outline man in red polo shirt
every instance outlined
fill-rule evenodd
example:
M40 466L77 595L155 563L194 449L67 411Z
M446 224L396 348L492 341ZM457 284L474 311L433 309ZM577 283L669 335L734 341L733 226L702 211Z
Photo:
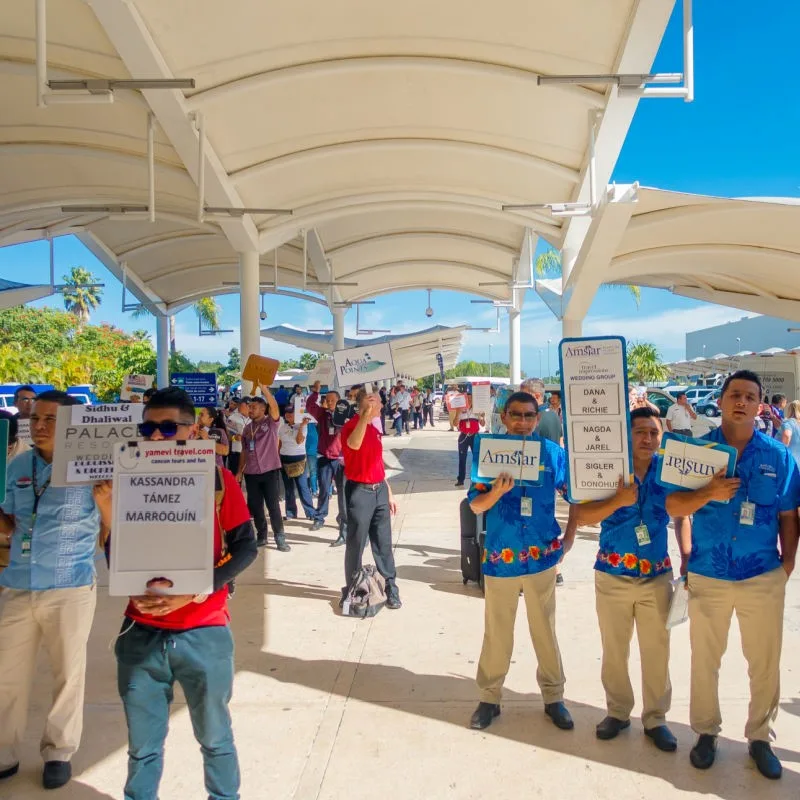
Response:
M378 427L381 408L380 395L369 394L362 388L357 397L358 414L346 422L341 431L342 450L344 455L345 495L347 514L347 530L345 556L345 573L346 585L343 590L343 598L354 577L361 568L364 549L369 539L376 568L386 581L387 608L398 609L402 605L396 583L396 572L391 539L391 516L396 514L397 506L385 476L381 435Z
M183 689L195 736L202 749L207 796L223 800L236 800L239 796L240 774L228 705L231 698L234 669L232 636L229 628L230 616L227 605L228 583L257 558L257 550L250 514L237 481L227 469L218 468L215 500L218 505L214 529L214 592L209 595L159 595L159 580L150 581L148 595L131 597L115 649L118 665L118 687L126 714L129 742L128 776L124 792L124 800L151 800L158 796L174 682L178 682ZM196 412L188 395L181 389L169 388L156 391L145 407L139 434L146 440L193 439Z

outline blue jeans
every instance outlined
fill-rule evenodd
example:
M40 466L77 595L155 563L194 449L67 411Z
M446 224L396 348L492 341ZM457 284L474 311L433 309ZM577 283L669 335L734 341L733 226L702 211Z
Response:
M161 630L136 623L117 639L115 649L118 665L118 688L127 719L129 742L128 776L124 792L124 800L156 800L164 762L164 744L167 734L174 684L177 680L184 691L195 737L200 745L204 763L205 785L209 800L239 800L240 774L228 707L231 698L234 669L232 634L227 626L202 627L186 631ZM123 631L132 624L126 619L123 625Z
M306 475L309 481L311 491L313 496L318 493L318 458L317 454L307 454Z
M337 492L338 511L337 518L340 535L346 531L347 517L344 493L344 472L343 461L338 459L331 460L323 456L318 456L319 494L317 501L317 509L315 519L322 522L327 518L332 483L335 481Z
M316 513L307 477L305 472L296 478L290 478L286 473L285 469L281 470L285 494L285 507L287 517L294 518L298 518L297 495L299 495L300 502L307 519L311 520L315 519Z

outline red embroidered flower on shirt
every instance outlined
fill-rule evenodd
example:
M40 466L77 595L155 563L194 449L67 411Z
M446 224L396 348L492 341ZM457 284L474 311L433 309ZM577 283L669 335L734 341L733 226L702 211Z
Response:
M645 559L641 559L639 562L640 573L643 575L648 575L652 572L652 567L651 562Z
M495 564L499 563L501 559L501 554L496 551L492 551L489 556L490 563Z
M512 549L508 548L504 548L501 552L501 557L504 563L509 564L513 563L514 559L514 553Z
M621 554L615 553L609 553L607 559L608 563L613 567L618 567L622 560Z
M626 553L622 559L622 564L626 569L631 570L635 569L638 563L638 559L637 556L631 553Z
M537 560L540 558L541 552L539 546L529 546L529 554L532 559Z

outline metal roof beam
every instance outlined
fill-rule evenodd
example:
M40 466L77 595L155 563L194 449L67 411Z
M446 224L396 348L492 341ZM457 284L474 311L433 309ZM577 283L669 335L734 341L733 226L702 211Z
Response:
M335 280L332 264L328 260L320 237L315 228L305 231L308 258L313 266L317 280L322 283L329 283ZM326 295L332 310L333 304L343 302L342 296L337 286L333 285L328 287L320 286L320 292ZM330 291L324 292L325 287Z
M175 78L134 3L123 0L86 0L130 73L138 78L169 79ZM162 90L142 91L164 132L181 159L188 173L196 184L199 180L198 167L199 135L192 119L186 99L182 90ZM205 142L205 193L208 204L220 207L244 207L243 203L220 159L209 142ZM220 220L220 225L236 252L259 251L259 234L250 216Z

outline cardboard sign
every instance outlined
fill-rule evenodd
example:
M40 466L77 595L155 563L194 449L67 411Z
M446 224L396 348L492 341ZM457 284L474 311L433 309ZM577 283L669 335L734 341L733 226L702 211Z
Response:
M335 368L335 377L337 385L343 388L367 382L393 378L395 374L391 346L388 342L364 347L333 351L333 357Z
M484 414L487 424L491 415L493 406L491 394L491 383L487 382L472 383L472 409L477 415Z
M242 373L242 380L253 382L253 386L260 385L267 387L271 386L279 369L280 362L274 359L252 353L248 358Z
M461 409L466 409L467 405L467 398L465 394L457 393L450 396L449 403L450 409L454 410Z
M662 444L659 454L658 468L656 479L660 485L672 489L695 490L703 487L709 483L716 472L725 468L727 477L733 477L737 455L736 449L728 445L705 440L686 437L666 432L662 439Z
M215 453L214 443L193 440L188 442L117 442L113 448L114 476L112 499L112 529L109 594L114 596L146 594L148 581L163 577L170 585L163 594L204 594L213 592Z
M120 394L120 400L124 402L129 401L136 395L141 399L145 391L153 387L155 377L151 375L129 375L124 379Z
M7 460L9 429L9 421L6 419L0 419L0 503L5 502L6 490Z
M592 501L607 498L615 493L620 475L629 482L632 469L630 451L626 343L622 337L563 339L559 345L559 356L564 427L564 436L568 467L568 495L571 502Z
M318 380L323 385L333 385L335 378L335 365L333 359L329 358L322 358L317 361L315 366L309 374L308 379L308 384L312 385Z
M124 403L93 406L79 405L58 408L51 482L53 486L63 487L89 484L114 477L113 447L116 442L139 439L137 425L141 422L144 408L141 403Z
M17 438L30 446L32 445L32 440L30 430L30 419L22 419L17 416L18 431Z
M473 482L491 482L502 473L509 473L514 477L516 485L540 485L542 478L542 467L540 463L541 451L541 441L525 437L510 435L479 434L475 440L475 455L472 462L471 478Z

